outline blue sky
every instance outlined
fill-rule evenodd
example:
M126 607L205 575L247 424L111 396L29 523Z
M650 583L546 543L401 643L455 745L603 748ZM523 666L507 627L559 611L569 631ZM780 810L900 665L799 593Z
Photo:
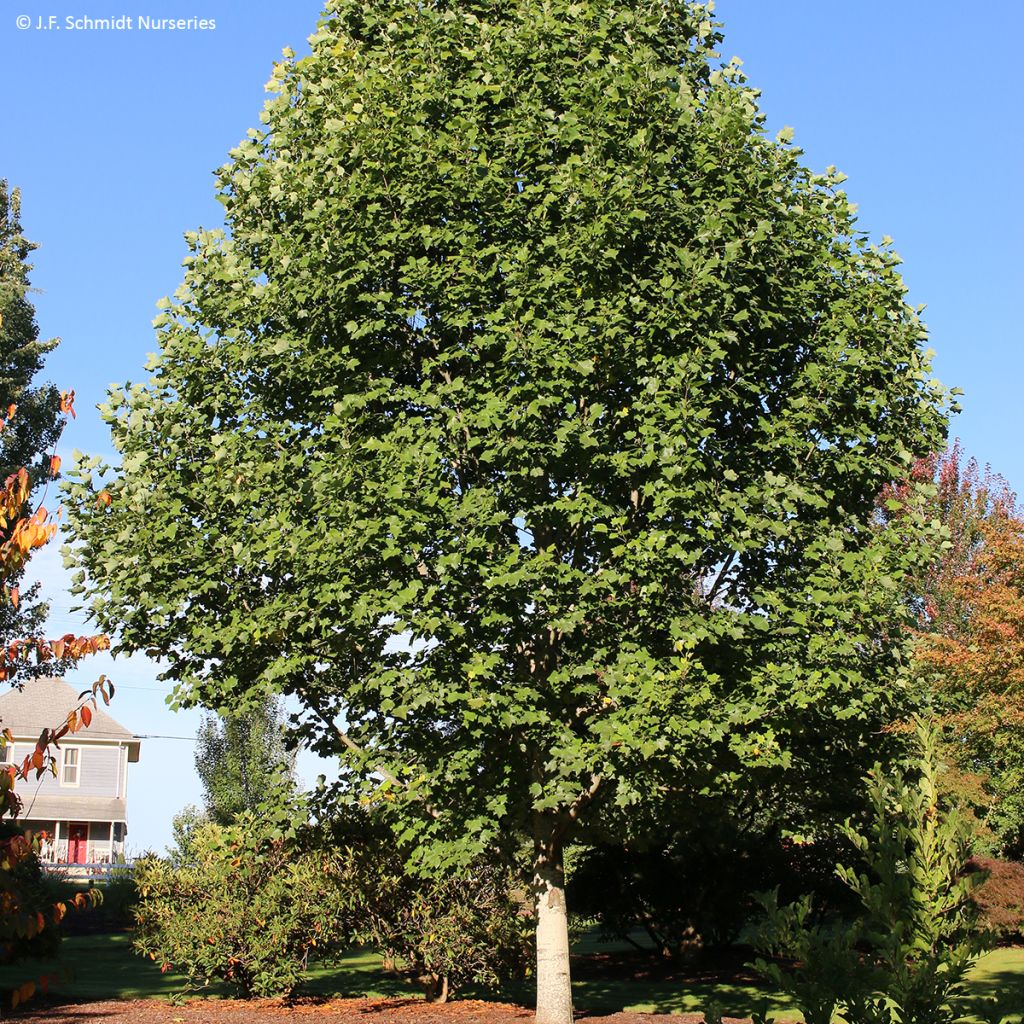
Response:
M1024 343L1013 296L1024 294L1018 246L1024 235L1024 207L1017 179L1023 168L1014 53L1024 34L1024 4L996 0L976 17L953 0L864 0L844 5L776 0L720 0L716 11L726 28L723 57L740 56L774 131L790 124L813 169L833 164L850 176L846 187L872 237L892 235L903 258L911 302L925 304L938 378L965 391L962 414L952 426L969 451L1024 489L1024 451L1018 395L1024 373ZM214 199L212 172L257 120L272 63L286 45L302 51L320 10L311 0L262 5L198 0L159 3L159 16L213 19L215 29L155 32L18 29L16 19L139 16L135 5L51 0L1 0L0 37L8 84L0 158L0 174L22 189L25 232L42 246L34 255L37 313L43 335L63 338L47 365L46 377L77 392L78 419L69 427L63 451L108 452L110 442L95 410L110 382L143 379L156 301L179 284L184 231L221 224L221 209ZM130 846L160 849L169 839L171 814L201 797L188 740L146 740L129 785ZM120 687L112 713L140 735L192 736L199 714L166 711L157 667L142 659L96 658L72 677L84 684L105 671ZM53 549L39 553L34 567L53 603L52 632L85 628L72 612L58 553ZM318 768L305 758L299 766L309 780Z

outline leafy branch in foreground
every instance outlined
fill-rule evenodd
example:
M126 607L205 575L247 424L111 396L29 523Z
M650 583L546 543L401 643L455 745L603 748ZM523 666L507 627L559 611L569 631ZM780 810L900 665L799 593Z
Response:
M84 656L109 646L106 637L68 634L52 640L37 635L45 618L45 605L24 606L19 584L29 557L57 533L57 524L43 503L51 481L59 474L61 461L55 451L69 417L75 418L74 391L58 393L52 386L34 387L31 380L56 342L40 342L29 295L27 254L35 247L21 235L19 193L0 181L0 410L0 475L5 480L0 488L0 683L17 685L41 671L66 669ZM38 838L4 819L0 844L0 959L7 962L44 954L58 924L70 907L87 907L98 900L97 890L77 893L73 900L50 902L39 895L37 858ZM88 726L99 696L107 703L114 689L104 676L82 693L64 721L44 730L20 766L10 765L0 772L0 819L16 818L22 805L15 791L15 779L57 770L52 750L63 737ZM33 995L38 980L31 978L9 988L14 1007ZM4 728L3 739L9 744L14 737ZM35 489L42 485L42 496L36 501Z

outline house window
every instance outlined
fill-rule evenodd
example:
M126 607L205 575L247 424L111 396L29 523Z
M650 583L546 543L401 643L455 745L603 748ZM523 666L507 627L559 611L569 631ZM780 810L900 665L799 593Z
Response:
M64 786L75 787L79 786L80 764L80 747L64 747L60 779L60 784Z
M5 765L13 763L14 753L13 745L9 745L6 741L0 740L0 763Z

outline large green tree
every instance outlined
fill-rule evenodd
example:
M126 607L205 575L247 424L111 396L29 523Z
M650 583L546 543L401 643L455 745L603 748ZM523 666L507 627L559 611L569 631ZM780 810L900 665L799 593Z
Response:
M23 511L29 511L29 501L36 486L51 478L50 454L63 426L59 392L52 384L34 384L46 354L56 346L58 339L40 340L33 306L29 298L31 265L27 260L36 246L22 234L20 192L0 179L0 416L8 420L0 431L0 481L25 466L29 471L31 484ZM47 606L36 601L37 587L21 595L19 603L0 602L0 643L5 645L15 638L38 634L45 619ZM23 574L19 571L7 580L8 586L17 586ZM9 405L16 405L16 416L7 417ZM6 539L5 531L0 531L0 539ZM32 675L29 668L23 675Z
M878 529L876 495L943 440L943 394L929 376L920 319L906 303L895 255L861 235L837 173L811 174L785 137L773 141L737 66L715 67L718 34L707 7L680 0L479 0L473 3L336 0L312 38L312 55L277 64L261 130L251 131L219 174L227 230L191 234L184 283L156 320L160 348L147 383L115 388L104 411L122 462L106 477L96 461L81 466L68 491L80 585L122 649L163 656L182 703L243 706L271 687L302 702L301 739L343 762L340 790L394 806L396 826L425 871L465 861L523 831L531 837L537 917L538 1017L547 1024L571 1021L562 847L582 822L677 786L700 790L812 758L842 761L897 710L902 580L918 553L914 516Z

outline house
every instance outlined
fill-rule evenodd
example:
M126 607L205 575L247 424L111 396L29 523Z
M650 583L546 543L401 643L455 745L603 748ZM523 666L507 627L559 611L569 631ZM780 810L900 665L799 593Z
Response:
M16 789L23 806L18 822L43 837L40 854L43 862L73 864L113 862L123 852L127 827L126 805L128 765L139 761L140 740L116 721L100 706L93 710L91 725L61 739L58 749L50 748L56 759L56 778L48 770L39 781L31 771L28 780L19 780ZM0 742L0 763L19 765L33 750L42 730L58 728L79 704L78 690L60 678L42 677L26 681L21 690L12 688L0 694L0 729L10 729L14 744Z

